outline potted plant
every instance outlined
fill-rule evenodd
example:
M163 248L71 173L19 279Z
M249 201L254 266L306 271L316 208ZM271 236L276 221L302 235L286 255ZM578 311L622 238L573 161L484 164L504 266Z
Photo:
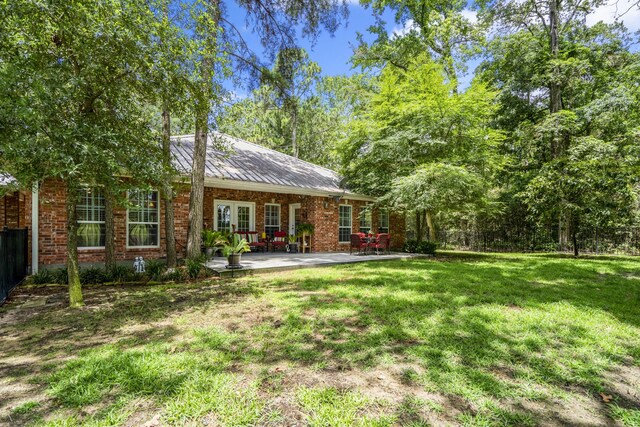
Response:
M298 236L293 234L288 236L288 243L289 241L288 248L288 252L293 253L297 253L298 251L297 244L298 246L297 240Z
M301 236L302 252L308 251L311 252L311 239L309 239L309 243L307 244L306 236L310 236L314 233L315 229L314 224L308 223L301 223L296 226L296 230L299 236Z
M226 238L225 234L223 232L215 231L208 229L202 230L202 236L203 246L205 247L205 251L207 259L210 259L215 253L218 249L222 247Z
M241 254L245 252L250 252L250 248L248 243L245 238L240 238L240 235L233 233L230 238L225 241L222 247L223 254L228 260L228 264L229 268L237 268L241 267L240 264Z

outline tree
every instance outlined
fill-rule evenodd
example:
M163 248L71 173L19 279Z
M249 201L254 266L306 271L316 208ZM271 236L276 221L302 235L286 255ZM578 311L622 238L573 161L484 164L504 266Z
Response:
M540 172L529 184L523 196L535 220L543 223L558 217L567 218L575 256L579 255L578 237L581 229L604 227L630 223L633 218L636 196L633 186L636 179L628 161L616 145L591 137L580 137L568 151L568 155L546 164Z
M477 46L483 42L485 29L480 23L473 22L463 13L468 6L466 1L415 0L392 1L388 0L365 0L361 2L365 7L371 7L378 23L370 29L378 38L370 45L359 35L359 45L353 57L354 65L371 66L392 65L406 70L407 66L411 59L426 52L437 63L441 65L454 93L458 90L459 75L466 71L466 59L476 51ZM395 15L395 22L403 27L403 32L389 35L381 16L386 10L391 10Z
M443 215L450 213L471 212L476 211L483 202L486 192L484 180L475 173L470 171L463 167L442 163L429 163L418 167L411 175L396 178L393 182L390 193L383 198L383 200L404 211L414 212L417 216L417 226L416 235L419 242L422 238L422 226L426 223L429 229L429 237L430 241L436 241L436 229L432 219L438 214Z
M200 0L189 6L194 44L192 50L194 69L194 78L192 88L192 95L195 100L195 130L187 243L187 257L194 258L200 255L200 239L203 220L204 171L210 118L221 103L220 88L220 80L213 80L224 76L222 72L228 64L228 57L233 61L238 71L250 70L254 75L261 73L263 69L257 62L257 57L251 50L236 27L226 18L224 4L218 0ZM317 37L321 28L333 32L338 27L341 16L346 16L347 12L346 2L335 0L316 1L298 0L284 2L279 0L242 0L237 3L247 11L247 24L253 28L266 50L272 54L295 47L296 26L303 24L302 36ZM218 73L214 74L216 68Z
M401 183L408 183L401 179L413 175L432 164L444 164L462 168L485 182L484 189L488 189L493 177L501 168L501 160L496 151L496 146L502 141L502 134L489 127L489 122L495 110L492 101L495 95L479 82L475 82L464 93L456 93L450 89L455 84L447 81L442 66L429 60L423 55L410 62L406 70L392 66L384 67L375 91L356 113L357 118L349 126L349 136L340 146L343 169L349 185L356 190L383 198ZM417 228L422 229L422 222L431 223L430 229L434 231L435 211L416 207Z
M124 172L128 175L130 184L145 183L161 174L160 153L145 104L145 85L149 82L148 65L151 61L158 22L145 1L120 2L115 0L96 3L76 1L39 3L23 2L2 3L4 30L0 36L0 168L12 174L27 189L44 179L61 179L66 187L67 237L67 266L71 307L83 305L78 266L76 209L79 187L85 185L118 189Z
M307 52L300 48L286 48L278 53L273 71L265 75L265 80L272 83L274 90L274 103L289 116L291 132L290 134L291 150L294 157L299 158L299 150L297 139L300 111L305 98L309 98L315 84L319 81L320 67L314 62L309 60Z

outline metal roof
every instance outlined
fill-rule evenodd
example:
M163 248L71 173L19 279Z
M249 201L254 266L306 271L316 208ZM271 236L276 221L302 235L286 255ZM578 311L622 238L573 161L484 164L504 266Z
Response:
M221 133L214 132L209 135L205 168L205 177L253 183L267 184L328 192L328 194L352 194L341 187L342 177L336 172L250 142ZM172 151L176 168L182 173L189 174L193 160L194 135L184 135L172 138Z
M0 186L8 186L12 184L15 184L15 180L14 177L9 174L0 172Z

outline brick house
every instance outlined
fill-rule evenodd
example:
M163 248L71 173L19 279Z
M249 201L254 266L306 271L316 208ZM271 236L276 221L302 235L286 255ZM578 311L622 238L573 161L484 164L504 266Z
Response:
M204 227L216 230L230 230L233 224L239 231L255 231L269 235L279 230L294 233L296 223L307 222L316 225L311 244L314 252L349 251L349 234L357 231L390 233L392 248L404 244L405 228L404 215L373 207L374 198L351 192L341 186L341 178L336 172L224 134L211 134L206 163L204 203ZM63 265L66 261L66 219L65 204L66 190L62 182L51 179L42 182L36 191L15 190L0 198L0 227L29 228L32 271L41 266ZM139 255L151 260L165 256L164 203L159 192L131 189L128 193L129 207L116 208L114 216L116 256L118 260L130 260ZM104 262L104 198L100 189L83 189L78 207L79 237L79 262ZM185 177L176 184L177 192L174 202L177 251L183 255L186 244L188 221L189 191L188 177L192 161L194 136L176 136L171 142L176 167ZM212 147L212 137L225 146L226 150L218 151ZM7 185L9 179L5 178L1 185Z

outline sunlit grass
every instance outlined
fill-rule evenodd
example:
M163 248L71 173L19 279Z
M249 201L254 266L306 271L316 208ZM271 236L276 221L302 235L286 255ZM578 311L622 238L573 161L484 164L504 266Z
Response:
M573 259L536 255L457 255L438 260L415 260L367 263L280 273L200 286L161 286L106 294L94 303L96 308L77 312L67 309L39 314L23 324L25 339L34 342L48 336L48 330L66 330L67 336L51 343L50 355L72 352L72 360L56 364L56 357L41 356L49 368L37 376L51 400L49 404L14 410L22 419L37 425L121 425L141 410L136 403L143 399L151 404L150 414L158 414L162 423L170 425L277 425L295 412L307 425L330 426L361 425L429 425L433 419L462 425L539 425L546 414L528 411L513 404L524 401L540 402L540 408L559 399L572 403L580 395L597 403L598 392L610 393L605 374L640 362L640 267L637 260L624 258ZM398 389L397 400L374 397L355 386L337 387L332 378L365 375L375 369L389 372ZM638 422L638 410L627 406L593 405L604 416L630 426ZM78 351L75 346L97 333L113 336L107 344L97 344ZM441 397L441 403L413 395L417 392ZM293 374L313 371L314 381Z

